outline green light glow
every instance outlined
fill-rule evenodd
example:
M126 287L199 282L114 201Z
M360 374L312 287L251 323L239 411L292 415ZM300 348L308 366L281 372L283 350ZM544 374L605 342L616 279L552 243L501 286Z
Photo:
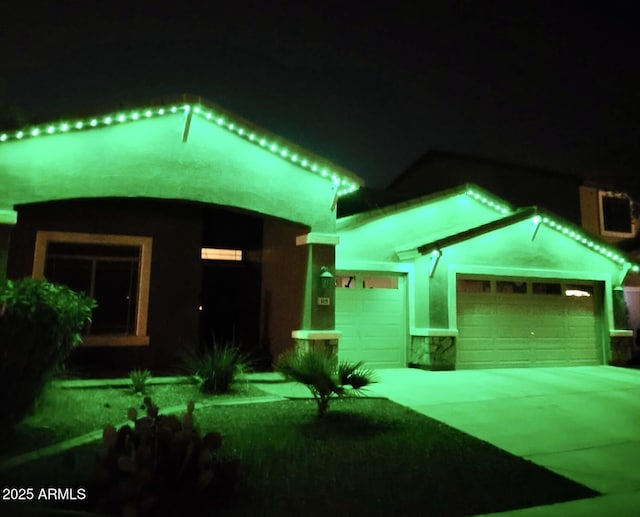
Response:
M536 225L541 222L554 229L595 251L617 263L621 264L625 264L625 259L613 251L602 246L597 245L592 241L586 238L576 231L557 223L547 216L542 217L537 215L531 219ZM497 210L506 215L509 211L494 201L490 200L485 196L469 188L466 192L468 196L488 206ZM640 267L636 264L631 267L631 271L637 271Z
M476 192L469 188L466 192L467 195L505 215L509 213L509 210L493 200L489 200L487 197Z
M173 106L147 109L143 112L136 110L129 113L119 113L112 115L107 115L100 119L94 118L56 125L49 125L45 128L35 127L28 130L20 130L13 133L0 133L0 142L7 142L13 140L20 140L26 137L36 137L45 133L51 135L61 132L65 133L72 129L79 130L87 130L111 125L115 121L122 123L132 122L172 113L182 112L187 113L192 112L208 120L215 122L220 126L255 144L268 149L273 153L290 162L316 173L320 173L324 177L331 177L334 184L342 187L337 191L338 197L354 191L359 187L356 183L342 177L342 175L324 168L320 169L317 163L281 147L275 142L263 137L235 122L226 122L225 118L204 106L187 104L179 106ZM491 207L506 214L507 210L492 201Z
M631 271L635 272L639 272L640 270L640 266L636 265L634 265L631 267Z

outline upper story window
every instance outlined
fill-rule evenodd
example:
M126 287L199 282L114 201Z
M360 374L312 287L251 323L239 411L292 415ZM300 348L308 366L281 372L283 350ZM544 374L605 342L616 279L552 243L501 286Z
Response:
M633 237L635 234L632 212L632 205L631 201L627 195L618 193L599 191L599 198L600 230L603 236L622 237Z

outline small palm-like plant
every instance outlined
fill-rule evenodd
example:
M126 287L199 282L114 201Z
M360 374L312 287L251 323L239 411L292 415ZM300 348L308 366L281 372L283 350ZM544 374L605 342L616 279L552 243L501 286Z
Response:
M205 393L224 393L228 392L237 375L244 373L250 369L251 361L248 355L244 353L236 346L229 344L223 345L214 344L201 353L183 354L183 363L184 367L200 386L201 391Z
M146 394L147 384L148 380L152 377L151 372L147 369L135 369L130 372L129 376L131 381L132 387L134 393Z
M323 417L327 414L331 399L348 395L361 395L365 387L375 382L373 372L369 369L363 367L363 362L352 363L348 362L338 362L336 357L324 351L312 350L304 353L293 351L287 352L282 355L276 366L277 370L284 374L287 378L305 385L311 392L318 406L318 416Z

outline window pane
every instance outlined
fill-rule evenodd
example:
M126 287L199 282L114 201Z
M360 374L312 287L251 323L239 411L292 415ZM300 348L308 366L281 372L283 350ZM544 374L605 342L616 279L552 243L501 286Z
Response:
M91 327L91 334L135 334L135 318L137 298L137 262L126 261L96 261L94 296L98 302L98 306L95 310Z
M355 288L355 276L339 275L335 277L335 284L336 288Z
M496 292L501 293L526 294L527 290L527 286L526 282L520 281L496 281Z
M560 283L544 282L534 282L532 285L532 290L534 294L560 295L562 292Z
M140 252L140 247L136 246L126 246L76 243L56 242L50 242L47 246L47 257L58 256L91 257L131 258L139 258Z
M491 288L490 280L463 279L457 279L457 290L460 292L490 292Z
M602 196L602 210L604 226L605 231L625 233L633 233L632 224L631 205L629 199L625 197Z
M363 288L367 289L371 288L394 289L398 289L398 277L394 276L373 276L369 277L363 277Z
M45 277L51 281L63 284L76 291L83 292L96 299L98 306L93 312L89 334L113 334L136 335L137 298L138 292L138 271L141 248L137 246L127 246L75 243L50 242L47 247L47 254L45 264Z
M91 286L92 266L90 261L80 259L48 257L45 264L45 277L52 282L64 285L77 292L81 292L87 294L91 294Z
M567 284L565 290L565 296L582 297L589 297L593 295L593 285L585 285L579 284L577 285Z
M203 248L201 250L201 258L204 260L212 260L235 261L242 261L242 250L234 249Z

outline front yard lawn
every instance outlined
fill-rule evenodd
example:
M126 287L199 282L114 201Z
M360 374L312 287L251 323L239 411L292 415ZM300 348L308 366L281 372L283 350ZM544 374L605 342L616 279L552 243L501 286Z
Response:
M320 515L345 516L474 515L594 496L596 492L440 423L386 400L361 398L335 401L325 420L317 419L315 403L311 399L196 408L196 423L203 432L214 430L223 433L222 454L240 459L243 482L241 492L224 514L235 516ZM21 486L88 487L86 478L99 444L95 442L72 451L41 459L2 473L2 486ZM164 507L158 515L170 515L181 510ZM68 508L80 508L80 503L67 503ZM200 515L210 514L204 508Z
M111 423L117 425L127 420L127 408L134 407L143 413L143 395L133 393L131 387L66 388L51 384L45 390L39 401L33 414L22 421L17 427L15 436L0 439L0 461L4 457L32 450L98 430ZM185 407L188 400L192 400L197 403L209 400L224 401L266 395L247 381L233 384L230 394L213 396L201 393L196 385L191 383L169 384L152 384L147 387L147 393L161 409L173 406Z

